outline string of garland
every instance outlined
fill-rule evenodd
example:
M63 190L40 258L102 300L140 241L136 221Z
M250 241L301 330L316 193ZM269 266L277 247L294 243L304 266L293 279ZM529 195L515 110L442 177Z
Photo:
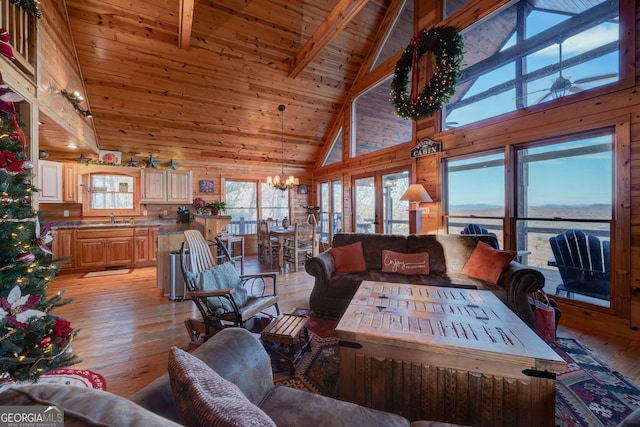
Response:
M32 14L39 19L43 16L39 8L39 0L9 0L9 2L18 6L24 10Z
M461 75L460 69L463 56L463 38L453 26L444 26L427 30L423 28L411 41L396 64L394 76L391 86L392 101L399 118L417 120L430 116L441 109L454 93L457 82ZM433 75L420 93L417 93L418 73L418 60L428 51L432 52L435 58L435 65ZM412 77L413 91L409 87L409 70L413 70Z

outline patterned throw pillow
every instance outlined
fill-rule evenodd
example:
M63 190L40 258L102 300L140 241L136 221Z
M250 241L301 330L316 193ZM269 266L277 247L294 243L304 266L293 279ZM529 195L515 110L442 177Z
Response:
M382 255L382 272L388 272L397 273L405 275L414 275L418 274L423 275L428 275L430 271L429 268L429 255L427 252L415 253L401 253L388 250L383 250Z
M187 426L264 427L276 426L270 417L247 399L236 385L224 379L204 362L188 353L173 346L169 356L168 369L175 406L181 423Z
M482 241L478 241L477 245L469 258L461 270L463 274L495 284L496 285L502 271L515 257L517 253L514 251L507 251L495 249Z
M335 263L335 274L360 272L368 270L367 268L363 253L362 243L359 241L352 244L344 246L334 247L330 249L330 253L334 259Z

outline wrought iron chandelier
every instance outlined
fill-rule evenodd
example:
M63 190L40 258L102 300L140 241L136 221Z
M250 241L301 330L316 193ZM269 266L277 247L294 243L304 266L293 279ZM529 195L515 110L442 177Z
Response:
M284 112L286 108L282 103L277 109L281 112L282 120L282 154L281 173L272 177L270 176L266 179L270 187L279 189L283 191L294 188L297 185L299 185L299 180L292 175L291 174L288 178L284 171Z

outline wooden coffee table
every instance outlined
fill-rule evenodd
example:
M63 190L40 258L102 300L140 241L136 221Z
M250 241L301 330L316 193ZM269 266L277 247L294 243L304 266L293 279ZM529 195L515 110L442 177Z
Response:
M291 314L281 314L261 332L261 339L264 341L269 341L277 343L284 344L287 351L276 352L285 358L291 365L290 375L293 379L295 375L295 365L305 350L310 352L310 339L307 327L310 317Z
M491 292L465 289L364 281L356 293L335 331L340 341L340 398L373 408L398 413L412 420L433 420L467 425L506 426L553 426L555 419L555 373L566 369L566 363L519 318Z

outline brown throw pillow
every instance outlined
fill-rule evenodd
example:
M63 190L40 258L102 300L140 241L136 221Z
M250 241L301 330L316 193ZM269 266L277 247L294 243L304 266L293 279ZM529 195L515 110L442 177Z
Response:
M469 258L463 267L461 272L475 278L487 281L491 283L496 284L499 277L503 269L516 257L516 251L507 251L495 249L482 241L478 241L477 245Z
M401 253L388 250L383 250L382 255L382 272L391 272L406 275L413 275L418 274L425 275L429 275L429 255L427 252L413 253Z
M236 385L224 379L204 362L188 353L173 346L169 356L168 368L175 406L181 423L187 426L215 426L248 427L277 426L270 417L247 399Z
M331 248L329 253L333 256L335 263L335 273L338 274L352 272L352 273L366 271L367 267L364 258L362 247L362 243L359 241L349 245Z

